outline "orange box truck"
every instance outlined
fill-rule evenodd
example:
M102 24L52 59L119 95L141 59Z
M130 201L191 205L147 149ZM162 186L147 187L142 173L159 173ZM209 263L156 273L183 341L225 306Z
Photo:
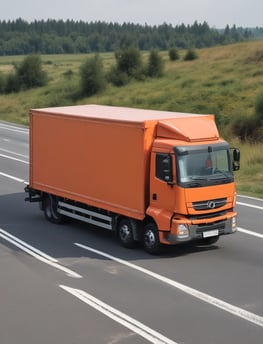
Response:
M40 206L48 220L55 223L60 223L64 217L69 217L111 230L115 231L121 243L126 247L133 247L136 241L142 241L145 248L149 253L155 254L159 252L163 244L171 245L192 240L198 240L206 244L215 243L221 235L230 234L236 231L236 213L234 209L236 196L233 171L239 169L239 149L230 150L229 144L220 138L213 115L202 115L95 105L74 106L34 109L30 111L30 181L26 189L28 196L25 200L40 202Z

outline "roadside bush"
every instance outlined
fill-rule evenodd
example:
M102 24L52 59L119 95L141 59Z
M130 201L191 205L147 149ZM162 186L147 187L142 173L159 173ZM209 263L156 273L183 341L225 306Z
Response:
M4 93L9 93L18 92L20 88L19 82L18 79L17 74L13 73L8 74L6 78L5 85Z
M41 59L39 55L30 55L26 57L25 58L21 64L15 66L16 72L16 76L19 90L22 89L30 89L35 87L44 86L47 82L47 75L44 71L43 72Z
M114 85L118 87L123 86L129 83L129 78L128 74L119 70L118 70L117 66L112 66L108 74L108 81L112 83Z
M84 62L80 68L80 83L81 91L82 95L87 96L91 96L101 91L105 88L106 84L106 82L105 75L101 58L96 54L93 58L89 58Z
M234 119L232 125L232 129L235 136L239 137L241 141L251 141L255 127L255 121L253 117L247 117L246 115L242 114L235 114Z
M142 68L142 60L140 51L136 48L135 47L131 47L120 51L115 54L115 57L117 61L117 70L121 72L125 73L130 77L139 78L140 73Z
M180 58L178 50L175 48L170 48L168 52L169 57L171 61L174 61L179 59Z
M25 90L30 89L35 87L44 86L47 82L47 73L42 70L42 64L41 59L39 55L27 55L24 59L20 64L14 64L14 72L9 73L5 76L0 74L0 93L7 93L18 92L21 90Z
M189 61L194 60L198 58L198 56L195 50L193 49L188 49L184 57L184 61Z
M245 116L247 115L238 113L234 114L234 117L232 123L232 130L234 135L238 137L241 141L245 142L246 141L250 143L254 143L263 142L263 117L262 112L256 112L259 111L258 99L257 97L256 107L256 111L254 115L250 116Z
M163 76L164 72L164 63L161 56L160 55L157 50L151 50L150 53L147 66L146 71L147 76L152 77L159 77Z
M141 80L143 77L143 67L141 55L140 51L134 47L128 47L130 48L120 50L115 53L116 65L112 67L108 75L108 79L116 86L122 86L128 83L132 79Z

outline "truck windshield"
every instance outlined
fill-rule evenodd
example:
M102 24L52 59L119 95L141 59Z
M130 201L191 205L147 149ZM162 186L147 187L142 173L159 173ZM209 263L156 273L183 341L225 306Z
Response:
M177 168L178 184L184 187L196 187L228 183L233 182L233 176L228 145L224 144L218 144L220 145L196 147L183 147L175 148L175 152L177 157Z

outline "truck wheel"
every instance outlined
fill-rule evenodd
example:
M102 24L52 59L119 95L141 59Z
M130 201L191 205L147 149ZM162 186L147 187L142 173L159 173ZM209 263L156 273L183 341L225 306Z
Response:
M122 245L123 246L127 248L133 248L135 245L134 234L133 234L136 229L136 223L134 220L127 218L125 218L120 220L117 231L118 238Z
M63 215L59 214L57 210L58 201L57 201L56 197L49 194L44 198L43 206L44 214L47 220L53 223L58 224L62 222L63 220Z
M156 255L160 254L162 250L162 246L160 242L159 235L159 233L157 227L154 223L150 223L146 225L144 230L143 241L144 247L147 252L151 254Z

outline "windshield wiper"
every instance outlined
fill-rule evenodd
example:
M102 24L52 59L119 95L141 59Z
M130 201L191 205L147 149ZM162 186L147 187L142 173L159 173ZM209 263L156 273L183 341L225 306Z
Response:
M219 173L223 175L224 177L229 179L230 177L226 172L221 170L217 168L215 168L214 173L215 174Z
M196 181L200 180L201 181L205 181L209 180L209 178L205 176L197 176L199 177L195 176L197 177L190 177L190 179Z
M197 187L198 187L202 185L200 182L188 182L186 183L187 187L194 187L192 188Z

